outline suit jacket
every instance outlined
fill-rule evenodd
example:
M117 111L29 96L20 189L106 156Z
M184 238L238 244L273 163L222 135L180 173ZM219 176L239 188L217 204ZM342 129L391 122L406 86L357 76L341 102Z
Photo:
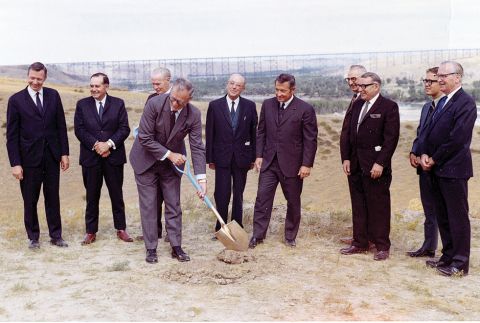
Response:
M129 157L132 166L135 174L142 174L150 168L166 154L168 150L177 153L182 153L185 149L185 145L183 139L188 135L194 170L194 174L206 174L206 169L205 148L202 141L202 136L201 113L194 105L189 104L182 109L171 132L170 131L170 106L168 94L161 94L148 100L145 106L140 122L138 135L135 139Z
M225 96L209 103L206 121L206 159L207 163L214 163L221 167L225 167L230 166L233 157L237 166L243 168L249 168L254 161L256 152L256 130L258 119L255 103L240 96L238 107L236 111L237 119L237 125L234 131L228 105Z
M471 96L466 93L463 89L459 89L450 99L445 105L442 110L435 115L435 120L431 119L419 139L419 153L428 155L436 162L432 170L434 174L440 177L453 178L469 178L473 176L472 159L470 149L473 129L477 115L477 111L475 102Z
M429 101L423 105L421 112L421 114L418 127L417 126L417 131L416 133L417 135L412 145L412 147L411 152L412 152L417 156L419 156L418 151L418 140L421 133L425 128L426 121L430 107L432 106L432 101Z
M362 107L365 101L360 99L355 102L352 108L352 112L347 121L349 125L345 130L344 136L349 139L341 143L341 152L342 162L345 160L350 160L351 166L351 174L360 171L364 174L369 174L374 162L384 167L383 173L387 173L391 172L391 159L398 143L400 123L398 105L392 101L380 95L365 116L357 131L357 124ZM374 147L381 147L379 150Z
M8 154L11 166L34 167L38 167L42 162L46 146L58 162L63 155L69 155L69 149L65 117L62 103L58 92L54 89L43 87L43 102L44 112L42 115L26 89L16 93L9 98L7 110L7 146Z
M107 95L101 122L97 111L95 99L91 96L80 100L77 102L74 120L75 135L80 140L80 155L79 160L81 166L90 167L97 165L104 159L111 165L118 166L126 163L126 155L124 143L130 132L128 121L128 117L125 106L124 101L119 98ZM103 158L92 149L96 141L105 142L110 139L114 142L116 149L112 148L109 157Z
M279 166L285 177L296 177L301 166L313 167L317 145L317 139L318 131L316 115L313 106L300 99L295 96L288 107L287 107L281 122L278 122L278 116L280 104L276 98L271 98L264 101L262 105L257 133L256 152L256 157L263 159L261 171L266 170L277 155Z

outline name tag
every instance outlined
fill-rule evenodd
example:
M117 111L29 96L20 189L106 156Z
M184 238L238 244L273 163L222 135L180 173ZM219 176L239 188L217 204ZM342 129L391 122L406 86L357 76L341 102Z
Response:
M381 114L370 114L370 117L373 118L381 118Z
M376 152L377 152L381 151L382 147L383 146L375 146L374 148Z
M245 141L245 146L249 146L250 144L250 142L248 140L246 143Z

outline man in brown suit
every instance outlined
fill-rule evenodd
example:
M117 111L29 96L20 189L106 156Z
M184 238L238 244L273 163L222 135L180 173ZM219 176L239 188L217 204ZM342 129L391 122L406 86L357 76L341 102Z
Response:
M304 178L308 177L313 166L317 145L317 138L318 130L316 116L314 109L311 105L294 96L295 90L295 79L293 75L287 74L280 74L275 81L275 89L276 97L265 100L262 105L257 134L257 142L255 166L260 173L257 196L254 211L253 233L248 247L254 248L265 239L266 234L271 216L273 202L276 189L279 182L287 201L287 211L285 223L285 245L292 247L296 246L296 238L300 223L301 215L301 195Z
M381 80L377 74L368 72L363 74L357 82L357 86L361 89L361 100L355 102L352 108L352 113L344 120L348 126L344 130L343 136L349 140L341 141L341 154L343 165L343 169L348 178L352 207L353 233L353 240L351 246L340 250L342 254L347 255L367 252L369 245L369 239L376 245L377 251L374 256L374 260L386 260L389 256L390 242L389 238L390 228L390 193L389 189L392 177L391 172L391 159L398 142L400 128L398 105L380 94Z
M185 149L184 139L188 134L194 171L202 190L198 196L203 197L206 192L206 165L205 150L202 140L201 112L189 103L193 93L193 86L188 80L180 78L175 81L170 94L162 94L152 98L147 102L140 122L138 135L135 140L129 158L134 172L138 190L143 235L146 248L146 261L150 263L159 262L156 251L158 243L158 213L157 200L159 185L164 199L165 207L165 219L166 227L172 248L171 256L182 262L190 260L189 256L181 249L182 235L182 213L180 205L180 190L181 176L173 166L182 167L186 159L183 153Z

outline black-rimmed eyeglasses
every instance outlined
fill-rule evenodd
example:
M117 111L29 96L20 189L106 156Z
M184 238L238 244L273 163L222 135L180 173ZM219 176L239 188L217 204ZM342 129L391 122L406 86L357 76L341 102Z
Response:
M377 83L370 83L368 84L357 84L357 87L361 88L360 89L364 90L369 86L376 84Z
M438 81L439 80L427 79L422 79L423 84L426 85L432 85L433 83L437 83Z

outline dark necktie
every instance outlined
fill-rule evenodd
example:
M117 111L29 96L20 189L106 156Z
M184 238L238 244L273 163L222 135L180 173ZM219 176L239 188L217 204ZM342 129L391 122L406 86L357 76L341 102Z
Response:
M280 123L282 121L285 111L285 102L283 102L280 107L279 110L279 116L278 118Z
M99 102L99 118L101 122L102 120L104 109L102 102Z
M43 106L40 99L39 94L41 93L37 92L36 93L36 104L39 111L43 116L44 111Z
M447 99L447 96L443 96L439 101L433 113L432 117L432 121L435 121L435 119L442 110L444 106Z
M176 111L170 111L170 133L171 133L174 127L176 119L176 116L175 118Z
M362 111L359 119L357 125L357 131L358 133L359 126L362 122L366 115L368 111L368 107L370 103L371 102L367 101L365 103L365 107Z
M235 117L235 113L236 113L234 108L235 104L235 101L232 101L231 106L230 114L232 122L233 124Z

